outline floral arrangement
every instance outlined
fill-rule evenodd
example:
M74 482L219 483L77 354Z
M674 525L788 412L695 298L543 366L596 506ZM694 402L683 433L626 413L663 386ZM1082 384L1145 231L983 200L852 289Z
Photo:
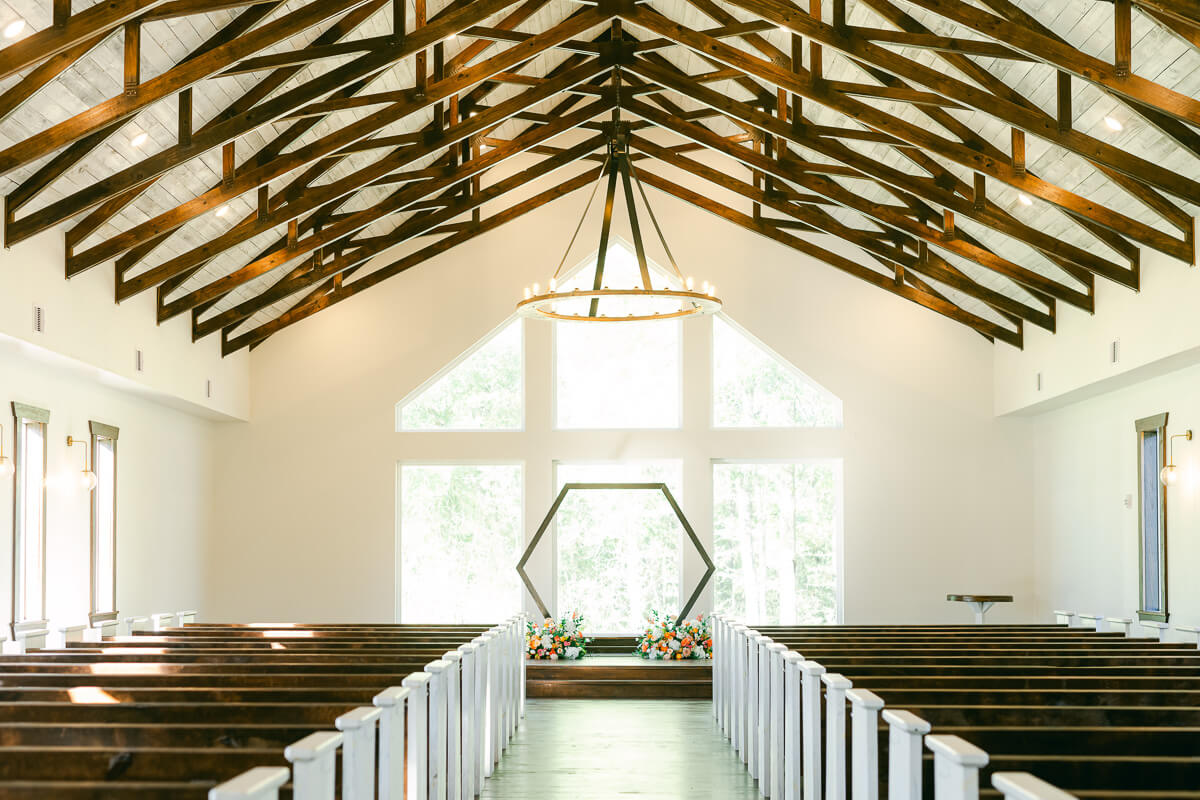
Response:
M711 657L712 638L710 620L702 615L676 624L675 619L652 611L647 620L649 626L642 638L638 641L634 653L646 659L657 660L674 660L707 659Z
M555 620L547 617L542 623L527 622L527 657L536 660L576 660L586 655L586 646L592 640L583 633L584 619L576 610L570 616Z

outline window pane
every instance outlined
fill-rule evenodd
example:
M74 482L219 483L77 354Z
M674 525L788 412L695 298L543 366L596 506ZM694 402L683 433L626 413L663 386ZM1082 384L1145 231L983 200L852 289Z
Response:
M400 470L400 495L401 623L464 624L495 622L519 612L521 584L515 569L522 547L522 469L520 465L403 465Z
M23 448L20 458L22 473L22 540L20 545L22 577L17 621L42 619L44 615L42 586L44 579L43 550L45 482L45 424L26 422L24 426Z
M93 612L106 612L115 610L114 601L115 515L115 445L111 439L96 437L94 469L97 476L97 486L95 490L95 519L93 561Z
M760 625L834 624L837 618L834 549L840 491L839 466L827 463L718 463L713 466L714 490L715 609Z
M400 430L518 430L522 427L523 411L523 332L521 320L517 319L502 328L417 395L401 405Z
M1157 431L1147 431L1142 434L1141 504L1142 518L1142 611L1161 612L1160 538L1160 506L1162 495L1159 474L1162 468L1160 440Z
M713 320L713 419L715 427L835 427L841 425L841 403L838 399L806 377L792 365L732 324L718 316Z
M680 342L680 320L633 322L555 322L556 426L565 429L674 428L680 427L681 377ZM636 260L624 246L615 245L609 250L604 285L628 287L640 284ZM591 287L594 260L564 284L564 289ZM655 269L655 286L667 283Z
M562 614L577 610L585 615L590 633L630 633L642 631L647 613L652 610L674 615L682 608L681 592L683 529L661 490L588 490L569 493L555 517L557 549L557 611ZM640 482L666 482L677 502L681 502L682 464L678 460L611 464L558 464L556 477L558 490L567 482L623 483Z

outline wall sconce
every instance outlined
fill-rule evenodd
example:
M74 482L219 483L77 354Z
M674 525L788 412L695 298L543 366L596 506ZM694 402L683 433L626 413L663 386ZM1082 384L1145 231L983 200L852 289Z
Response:
M4 456L4 428L0 424L0 479L6 479L12 477L14 473L14 466L11 460Z
M1173 451L1173 446L1175 438L1184 438L1190 442L1192 439L1192 430L1188 429L1183 433L1169 436L1169 463L1161 470L1160 479L1164 486L1170 486L1175 484L1178 479L1178 467L1174 464Z
M67 443L68 447L78 444L84 445L85 449L84 466L78 478L79 487L89 492L96 488L98 481L97 477L94 472L90 469L88 461L88 447L86 441L76 439L71 436L67 436Z

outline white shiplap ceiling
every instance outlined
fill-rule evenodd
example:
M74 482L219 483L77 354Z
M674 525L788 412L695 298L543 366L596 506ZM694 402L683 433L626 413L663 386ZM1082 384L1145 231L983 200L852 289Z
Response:
M118 28L0 121L0 150L12 147L123 93L124 33ZM75 195L179 142L177 103L173 96L139 110L20 209L18 219ZM1185 176L1200 178L1200 160L1108 90L1078 78L1072 82L1073 129ZM1031 134L1027 140L1028 171L1092 203L1179 238L1183 235L1163 217L1083 157ZM172 168L74 245L75 253L107 241L211 190L222 182L221 150L217 147ZM1200 50L1135 7L1132 23L1134 73L1191 98L1200 97ZM141 78L143 83L169 71L249 9L232 8L144 23L141 32ZM1017 0L1013 4L1073 48L1107 61L1114 59L1113 5L1089 0ZM1021 222L1113 262L1124 263L1121 255L1057 206L1025 195L999 180L988 181L988 200ZM219 237L255 214L258 196L252 190L186 222L124 274L133 279ZM246 266L286 236L286 221L213 256L161 294L160 304L179 300ZM1057 68L1037 61L964 56L1052 118L1057 112ZM1080 293L1089 288L1036 248L960 216L956 228L1005 259ZM193 85L194 130L200 130L271 73L265 70L205 79ZM1045 297L1016 281L945 248L929 248L972 283L1031 307L1045 309ZM757 17L728 2L714 12L701 0L651 0L647 7L690 29L702 30ZM306 260L294 258L225 292L195 313L197 324L254 299ZM928 277L924 284L976 318L1010 329L1021 324L974 293ZM945 113L999 151L1008 152L1012 127L984 110L949 107ZM0 27L24 19L23 39L52 27L50 4L42 0L0 1ZM283 149L286 154L380 111L380 104L331 112ZM929 175L906 150L877 142L845 140L846 146L880 164L922 178ZM893 6L936 35L978 40L982 35L907 0L894 0ZM355 151L334 160L309 186L315 188L347 178L391 153L389 148ZM548 0L514 27L519 33L540 34L583 10L571 0ZM236 340L279 317L314 291L308 286L227 327L225 337ZM344 42L391 35L392 3L376 0L357 11L366 18L338 40ZM966 74L934 50L884 44L889 51L991 92L978 74ZM410 56L375 74L358 94L412 90L416 63ZM235 140L238 165L243 165L296 122L285 117L245 133ZM857 96L860 102L952 139L919 105L882 98ZM876 77L860 64L825 48L824 75L832 81L877 85ZM529 118L510 118L486 134L493 139L507 140L537 125L564 101L562 94L533 106ZM357 52L308 62L269 96L276 97L355 60ZM722 65L676 44L655 52L684 73L697 76ZM565 49L550 49L511 69L532 80L549 77L572 56ZM339 14L257 52L256 56L293 52L307 47L346 14ZM367 210L396 192L398 184L365 185L334 210L338 215ZM896 29L871 0L848 0L847 23L854 27ZM839 176L836 181L872 203L897 207L897 196L877 182ZM866 130L863 124L815 102L804 101L804 114L811 124ZM434 109L427 107L377 131L379 137L417 132L432 125ZM840 223L868 232L886 227L860 211L825 203L819 205ZM52 153L0 176L5 194L14 192L57 156ZM422 209L378 216L355 239L384 236ZM530 86L505 81L474 95L487 108L519 95ZM463 51L479 39L461 35L443 42L446 64L468 67ZM287 0L258 22L254 31L310 5L313 0ZM744 81L724 80L706 85L737 100L754 100ZM760 34L780 55L792 53L792 33L772 28ZM704 124L723 137L742 133L746 128L724 117L705 117ZM935 159L940 169L971 185L973 171L946 159ZM473 3L431 1L427 10L430 20ZM446 161L445 150L407 163L403 171L423 169ZM603 38L611 26L605 18L572 39L588 41ZM669 91L660 96L685 112L701 110L701 104ZM760 59L764 49L739 36L721 40ZM32 67L0 81L0 99L29 76ZM308 166L270 180L269 191L275 196ZM809 162L832 163L823 155L792 144L791 154ZM892 265L864 253L861 264L891 277ZM506 51L513 43L496 42L475 57L471 64ZM513 4L479 24L497 27L519 5ZM643 41L656 36L627 22L624 34ZM1173 197L1168 199L1193 216L1197 198ZM347 286L375 270L378 260L345 277ZM723 169L743 181L750 173L727 158ZM666 133L656 141L681 144L682 138ZM93 4L76 0L72 10L78 15ZM976 2L969 6L994 11L997 2ZM484 213L504 207L503 199L487 203ZM760 79L754 93L775 92ZM553 180L584 171L578 164ZM832 22L830 3L825 3L825 22ZM556 146L581 139L567 134ZM86 215L66 221L66 231ZM748 200L729 201L749 209ZM417 14L409 0L408 19Z

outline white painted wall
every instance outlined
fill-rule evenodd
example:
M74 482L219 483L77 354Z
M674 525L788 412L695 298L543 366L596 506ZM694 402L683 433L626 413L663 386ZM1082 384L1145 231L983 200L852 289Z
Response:
M685 322L685 423L681 432L555 432L549 427L551 335L548 326L530 322L526 432L481 434L396 434L393 405L508 316L523 286L549 277L585 199L576 194L324 311L270 339L253 353L253 421L219 430L222 459L210 549L206 601L212 617L326 620L391 620L395 595L395 471L402 459L523 459L526 482L525 527L529 536L552 499L552 461L682 456L685 461L683 506L704 542L711 542L709 458L773 455L780 458L843 457L845 621L965 621L969 611L944 601L947 592L1007 592L1019 602L993 611L995 621L1041 618L1028 563L1032 548L1030 421L993 418L991 345L969 329L785 249L655 194L651 195L684 271L716 281L730 316L844 400L845 430L833 432L713 431L708 428L707 323Z
M215 465L214 433L219 424L147 399L121 379L4 336L0 336L0 422L4 427L6 456L13 457L12 399L49 409L47 516L47 612L53 625L84 623L89 609L90 495L69 481L82 468L83 448L66 446L68 434L87 439L89 419L119 426L117 509L118 608L124 616L203 607L204 537L213 503L212 476ZM0 620L10 620L13 480L0 480Z
M203 613L204 540L213 503L214 433L221 420L244 418L249 414L249 358L244 354L222 360L215 337L193 345L185 316L158 327L155 322L153 292L115 305L113 265L102 265L70 281L63 279L63 233L56 229L0 252L0 424L4 425L5 449L10 458L13 439L11 401L15 400L50 409L49 470L51 478L80 470L83 448L67 449L66 435L88 437L88 421L94 419L120 427L118 478L118 609L124 615L197 608ZM89 498L83 491L51 487L48 494L48 612L54 625L82 622L88 612ZM0 620L8 621L11 602L12 481L0 486ZM32 330L33 305L45 308L46 332L39 334ZM143 349L145 372L135 373L135 349ZM212 397L205 397L205 380L212 380Z
M1036 580L1047 607L1133 618L1138 604L1138 571L1137 468L1134 420L1168 411L1168 433L1181 433L1189 427L1200 433L1200 367L1189 367L1042 414L1035 419L1035 512ZM1200 625L1200 587L1193 578L1196 564L1200 562L1200 439L1176 441L1175 456L1181 480L1167 492L1168 606L1171 624ZM1127 494L1133 498L1131 509L1123 505Z

